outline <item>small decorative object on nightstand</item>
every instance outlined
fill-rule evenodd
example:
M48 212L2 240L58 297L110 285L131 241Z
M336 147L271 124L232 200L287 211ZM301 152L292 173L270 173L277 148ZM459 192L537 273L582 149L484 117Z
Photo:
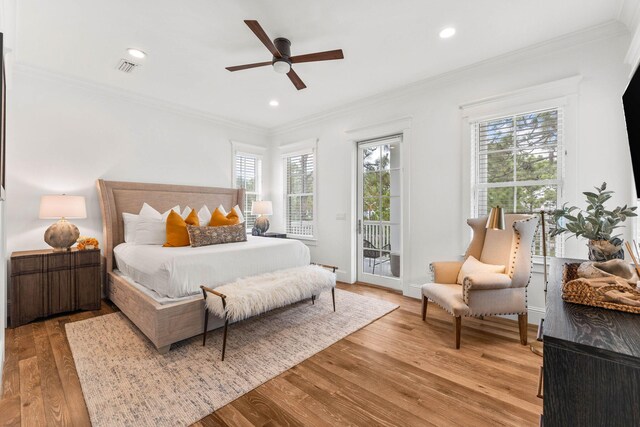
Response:
M255 224L252 230L252 235L260 236L265 234L269 228L269 222L267 216L273 214L272 201L254 201L252 204L251 215L261 215L255 220Z
M75 248L69 251L39 250L14 252L11 256L10 310L12 327L16 327L40 318L60 313L78 310L98 310L101 304L101 255L98 249L80 251Z
M67 221L67 219L86 218L86 211L85 198L82 196L72 196L64 195L46 195L41 197L39 219L58 219L58 221L50 226L45 232L44 241L53 248L54 251L68 251L76 242L79 236L79 231L77 227Z
M264 233L260 236L264 237L277 238L282 238L286 239L287 238L287 234L286 233L268 232L269 233Z

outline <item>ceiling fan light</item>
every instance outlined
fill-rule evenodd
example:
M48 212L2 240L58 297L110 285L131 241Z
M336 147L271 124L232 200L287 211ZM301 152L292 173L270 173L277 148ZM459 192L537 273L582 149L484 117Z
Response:
M275 72L282 74L286 74L291 70L291 66L288 62L284 61L277 61L273 63L273 68Z

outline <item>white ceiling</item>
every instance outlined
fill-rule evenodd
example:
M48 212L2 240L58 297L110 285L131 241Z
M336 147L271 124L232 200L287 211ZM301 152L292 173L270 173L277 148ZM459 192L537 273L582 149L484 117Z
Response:
M565 34L618 18L622 0L386 0L188 0L20 0L18 4L16 62L129 91L254 125L270 128L349 102ZM292 55L343 48L345 60L294 65L295 70L309 87L298 92L286 77L267 67L231 73L225 70L225 66L270 60L270 54L242 21L256 18L272 39L281 36L292 40ZM118 59L126 57L126 47L138 47L149 54L131 75L114 70ZM456 26L457 34L451 39L441 40L437 33L446 26ZM277 99L281 105L274 109L267 104L272 99Z

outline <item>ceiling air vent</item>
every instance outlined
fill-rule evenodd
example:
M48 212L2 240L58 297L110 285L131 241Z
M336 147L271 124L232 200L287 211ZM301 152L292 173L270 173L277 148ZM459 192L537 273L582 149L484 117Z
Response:
M116 67L117 70L127 73L131 73L135 68L139 66L139 64L137 64L128 60L124 59L120 59L120 60Z

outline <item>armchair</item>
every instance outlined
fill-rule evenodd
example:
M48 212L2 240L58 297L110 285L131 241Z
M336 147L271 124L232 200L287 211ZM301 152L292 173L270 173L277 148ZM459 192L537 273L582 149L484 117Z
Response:
M506 230L486 229L487 216L468 220L467 224L473 229L473 237L465 254L465 259L472 256L484 263L505 266L505 273L474 273L464 277L462 285L457 284L457 278L464 262L432 262L431 267L434 283L422 284L422 319L426 321L427 304L430 299L454 316L455 330L455 348L460 349L461 320L463 316L474 316L478 317L494 315L517 314L518 318L521 345L527 345L527 289L530 279L533 242L538 223L538 216L519 214L506 214L505 218Z

